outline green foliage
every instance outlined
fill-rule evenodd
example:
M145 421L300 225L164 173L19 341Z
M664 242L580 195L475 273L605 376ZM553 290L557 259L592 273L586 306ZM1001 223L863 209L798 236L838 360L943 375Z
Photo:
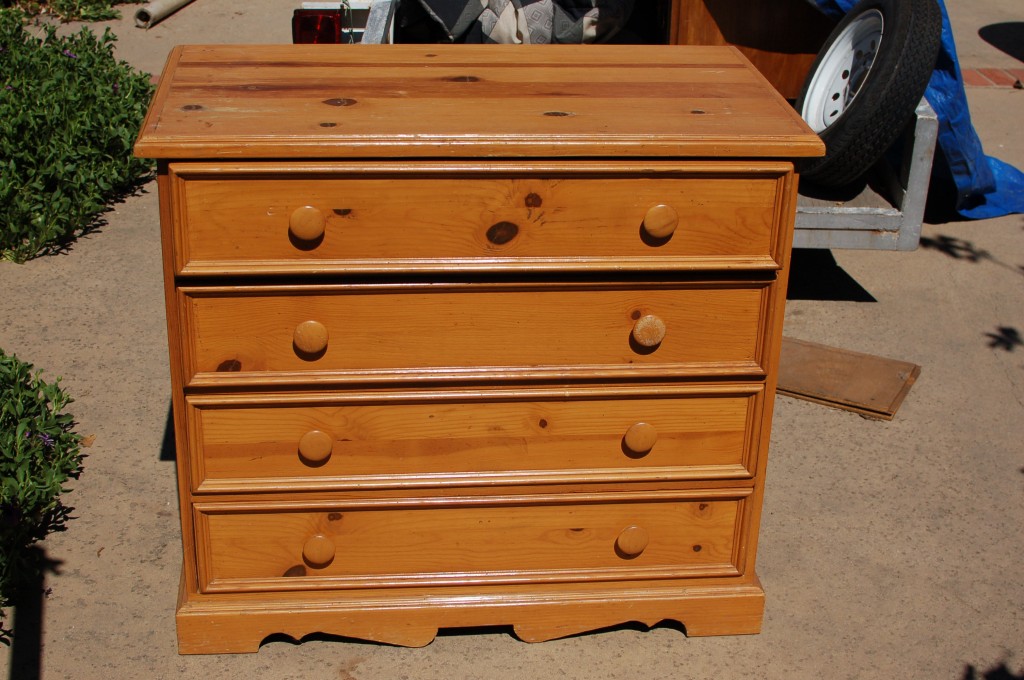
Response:
M115 3L111 0L0 0L0 7L9 7L18 9L32 16L43 14L53 15L65 21L101 21L119 18L121 13L113 6L121 2L138 4L146 0L119 0Z
M59 251L70 239L95 227L110 203L134 191L152 172L151 162L131 157L132 147L154 88L146 75L113 58L115 37L108 29L100 39L86 28L71 36L58 36L52 26L43 27L44 37L36 38L25 29L20 13L0 9L0 258L21 262L38 255Z
M49 0L46 4L49 11L66 20L101 21L119 18L120 14L108 0Z
M68 491L65 486L69 479L77 479L82 470L81 436L73 431L74 418L63 410L73 400L59 387L59 379L52 383L44 382L33 366L0 349L0 607L10 606L19 588L37 579L39 567L36 553L28 548L51 532L63 530L70 510L60 501L60 494ZM5 637L0 629L0 642ZM0 608L0 624L4 612Z

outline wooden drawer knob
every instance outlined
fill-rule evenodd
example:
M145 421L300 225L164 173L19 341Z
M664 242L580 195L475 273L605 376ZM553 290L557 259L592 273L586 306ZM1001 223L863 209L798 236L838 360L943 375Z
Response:
M667 329L664 321L660 318L654 315L646 315L636 321L632 331L632 336L636 343L643 347L650 348L656 347L662 343L665 337Z
M309 320L299 324L294 331L293 340L295 347L301 352L307 354L318 354L324 351L327 347L329 337L327 329L323 324L317 321Z
M300 439L298 445L298 450L299 454L304 461L314 464L319 464L324 462L331 456L333 444L333 438L328 434L319 430L311 430L303 435Z
M657 441L658 434L656 428L648 423L638 422L631 426L626 432L624 438L625 445L630 452L637 454L645 454L651 450Z
M679 219L676 210L669 205L659 204L649 209L646 214L644 219L643 226L644 231L651 237L657 239L665 239L672 235L677 228Z
M633 525L622 530L615 542L616 549L620 555L626 558L633 558L638 556L647 548L649 541L649 536L647 531L641 527Z
M335 556L336 548L332 540L326 536L319 534L308 539L303 546L302 553L303 558L311 567L321 567L326 566L332 562Z
M302 241L315 241L323 236L325 231L326 219L320 210L312 206L303 206L293 211L289 219L289 229L292 236Z

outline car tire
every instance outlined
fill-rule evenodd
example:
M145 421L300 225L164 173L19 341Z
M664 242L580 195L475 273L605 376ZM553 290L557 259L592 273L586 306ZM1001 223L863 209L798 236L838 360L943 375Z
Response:
M862 0L850 10L832 32L813 64L795 105L798 112L826 144L825 157L804 161L799 169L804 179L821 186L841 186L859 179L897 139L905 128L925 91L936 61L941 39L942 12L935 0Z

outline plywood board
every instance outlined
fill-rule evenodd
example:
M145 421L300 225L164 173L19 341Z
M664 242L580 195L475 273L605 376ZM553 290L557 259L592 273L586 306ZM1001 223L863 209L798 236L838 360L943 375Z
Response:
M778 393L855 412L870 418L891 420L920 373L920 365L784 337L782 344Z

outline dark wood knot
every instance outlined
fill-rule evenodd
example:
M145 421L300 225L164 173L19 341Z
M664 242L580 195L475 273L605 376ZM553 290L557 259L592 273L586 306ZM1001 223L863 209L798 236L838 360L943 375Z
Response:
M495 245L504 245L515 239L518 234L519 228L516 224L506 221L502 221L493 225L488 229L486 234L488 241Z

